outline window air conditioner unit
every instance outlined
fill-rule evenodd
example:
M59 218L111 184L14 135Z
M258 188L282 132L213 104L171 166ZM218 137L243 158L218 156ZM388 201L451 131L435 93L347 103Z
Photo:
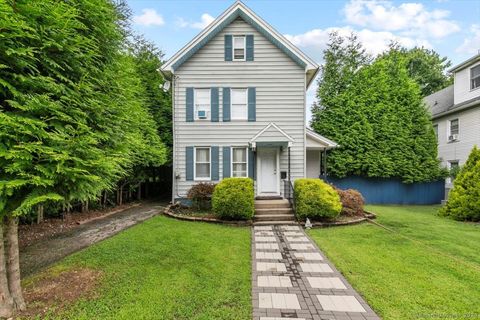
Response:
M198 110L197 113L198 119L207 119L207 114L205 110Z
M457 141L458 139L458 134L453 134L449 136L449 141Z

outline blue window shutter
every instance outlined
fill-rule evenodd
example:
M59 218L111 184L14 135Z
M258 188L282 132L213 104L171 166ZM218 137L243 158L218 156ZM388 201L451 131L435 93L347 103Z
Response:
M225 87L224 89L223 87L223 121L226 122L230 121L231 119L230 104L231 106L230 95L231 95L230 88Z
M231 148L229 147L223 147L223 178L227 178L231 176Z
M194 120L194 105L193 107L194 101L194 88L190 87L189 87L187 88L186 89L186 121L189 122L193 122Z
M246 61L254 61L254 36L252 35L246 35Z
M232 41L232 35L225 35L225 61L232 61L232 52L233 48Z
M252 151L249 147L248 149L248 177L249 177L255 180L255 158L253 150Z
M219 120L219 89L217 88L211 88L211 121L214 122L218 122Z
M189 147L186 147L186 180L189 181L193 181L194 179L194 147Z
M254 87L249 87L248 90L248 121L256 121L256 88Z
M211 180L216 181L220 180L219 179L219 147L217 146L212 146L211 149L211 171L212 169L211 176Z

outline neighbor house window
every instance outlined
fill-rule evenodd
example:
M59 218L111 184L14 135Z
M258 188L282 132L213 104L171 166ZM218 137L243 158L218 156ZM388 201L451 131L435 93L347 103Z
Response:
M235 177L247 177L247 148L243 147L233 147L232 150L232 176Z
M210 147L196 147L194 155L195 155L194 164L195 162L195 180L210 180L211 174Z
M247 89L232 89L231 92L231 119L234 120L245 120L248 118L247 99Z
M195 111L195 120L208 120L210 119L211 107L211 96L210 89L195 89L195 95L194 100L195 108L194 113Z
M233 60L236 61L245 61L245 49L246 45L245 40L245 36L233 36Z
M459 161L457 160L453 160L448 162L449 175L447 178L447 183L452 183L456 176L457 176L459 169Z
M479 87L480 87L480 65L478 65L472 68L471 69L471 89L475 89Z
M436 124L434 125L433 126L434 132L438 142L438 125Z
M448 139L451 140L456 140L456 137L459 133L459 120L457 119L453 119L449 121L449 135Z

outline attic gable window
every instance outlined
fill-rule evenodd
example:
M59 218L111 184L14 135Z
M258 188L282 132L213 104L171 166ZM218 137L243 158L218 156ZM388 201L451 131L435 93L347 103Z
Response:
M480 87L480 65L474 66L476 67L471 68L471 88L472 90Z
M245 61L245 49L246 47L245 36L233 36L233 61Z

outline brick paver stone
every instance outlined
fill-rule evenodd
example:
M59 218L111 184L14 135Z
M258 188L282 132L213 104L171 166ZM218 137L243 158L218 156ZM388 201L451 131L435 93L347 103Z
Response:
M376 320L380 319L356 291L310 239L299 226L275 226L255 226L252 235L252 284L253 320Z

